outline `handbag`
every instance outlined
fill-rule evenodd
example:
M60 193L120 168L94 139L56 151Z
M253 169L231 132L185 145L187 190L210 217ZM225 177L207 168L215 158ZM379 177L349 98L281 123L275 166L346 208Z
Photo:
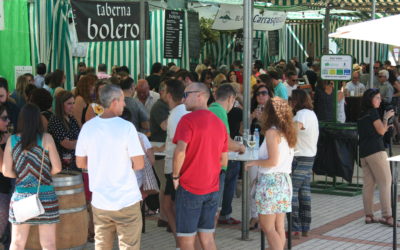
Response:
M143 173L143 184L142 189L145 194L150 195L154 194L158 194L160 190L159 191L159 186L152 166L149 160L145 158L145 165Z
M16 222L21 223L26 221L32 218L38 217L40 215L44 214L45 212L44 208L39 199L39 191L41 183L42 174L42 170L43 166L45 150L43 148L40 171L39 180L37 191L37 193L28 197L27 197L15 202L13 202L12 207L14 215Z

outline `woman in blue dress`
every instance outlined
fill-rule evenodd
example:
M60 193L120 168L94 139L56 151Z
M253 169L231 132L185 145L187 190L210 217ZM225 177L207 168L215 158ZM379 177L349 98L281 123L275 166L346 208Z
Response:
M4 152L3 167L2 165L3 174L7 177L16 178L15 190L11 199L9 215L9 220L12 224L11 249L24 249L29 233L30 225L39 225L39 230L40 242L43 249L56 249L56 225L59 221L58 201L52 183L52 176L61 171L61 164L55 144L51 136L44 132L39 108L33 104L26 104L22 109L19 116L17 133L8 139ZM13 203L36 193L39 182L39 179L43 149L45 152L41 177L41 184L39 192L39 198L44 208L45 213L39 216L20 223L15 220L13 209Z

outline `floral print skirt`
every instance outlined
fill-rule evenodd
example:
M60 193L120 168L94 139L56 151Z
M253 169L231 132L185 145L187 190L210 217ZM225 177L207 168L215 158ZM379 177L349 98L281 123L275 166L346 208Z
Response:
M257 183L255 196L257 211L260 214L266 214L287 213L291 212L292 190L292 183L289 174L285 173L273 173L265 174L259 173Z

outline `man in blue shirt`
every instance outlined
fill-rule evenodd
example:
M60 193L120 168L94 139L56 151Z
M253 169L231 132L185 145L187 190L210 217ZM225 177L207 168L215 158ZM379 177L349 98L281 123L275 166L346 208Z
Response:
M284 84L282 83L281 76L278 72L274 71L269 71L268 73L272 79L272 81L274 88L274 92L275 96L277 96L285 100L288 100L288 97L287 90Z

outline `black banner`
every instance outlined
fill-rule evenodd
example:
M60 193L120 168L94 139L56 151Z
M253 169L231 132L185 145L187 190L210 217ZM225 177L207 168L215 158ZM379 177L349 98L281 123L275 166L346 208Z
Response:
M196 12L187 11L188 27L188 32L189 52L189 57L192 58L199 58L200 54L200 29L199 14Z
M164 40L164 58L181 58L182 56L183 36L184 14L185 13L181 11L167 10L165 12L165 29Z
M146 39L149 39L149 10L147 2L145 4L145 13L140 13L140 3L136 2L115 2L71 0L75 24L78 40L80 42L111 41L140 40L140 15L144 14L146 18Z
M268 31L268 36L269 46L268 48L269 52L269 56L275 56L279 55L279 30L276 30L272 31Z

